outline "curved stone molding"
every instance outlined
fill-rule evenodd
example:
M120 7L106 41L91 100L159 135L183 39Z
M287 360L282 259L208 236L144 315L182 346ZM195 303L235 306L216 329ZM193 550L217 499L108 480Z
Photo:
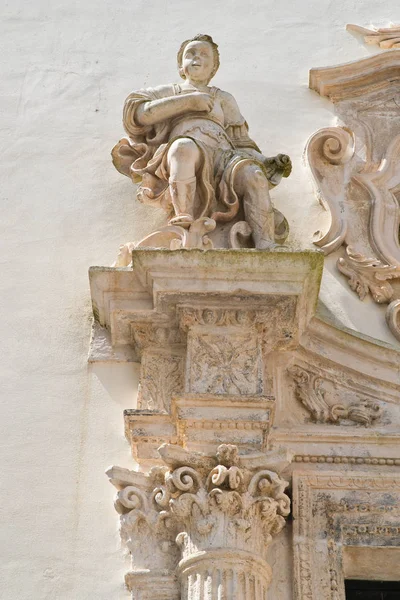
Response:
M388 308L386 312L386 319L389 327L393 334L398 337L400 329L400 299L397 299L389 304Z
M346 30L358 33L364 36L364 42L369 45L377 45L382 49L400 48L400 26L393 24L386 28L376 28L374 27L370 29L353 24L346 24Z
M309 81L309 87L324 97L328 98L335 103L348 99L359 98L373 92L385 92L400 75L400 66L399 62L400 50L394 50L342 65L330 67L314 68L310 70Z
M348 279L349 286L363 300L369 293L376 303L390 304L387 313L387 321L393 334L400 340L400 326L397 307L400 296L400 245L399 241L400 219L400 110L397 100L400 90L400 51L396 50L351 63L325 69L311 69L310 74L310 87L336 104L337 114L346 127L332 127L318 131L309 140L306 150L307 159L316 185L318 198L322 204L331 214L331 224L327 233L314 243L328 254L344 246L344 256L339 257L337 263L338 270Z
M332 127L319 130L309 139L306 148L306 155L308 163L316 183L316 192L320 202L331 214L331 223L329 231L314 243L327 254L334 251L342 245L345 239L347 231L347 220L341 206L341 201L345 192L345 166L353 157L355 148L354 135L350 130L342 127ZM335 168L331 169L333 164Z
M394 474L381 474L371 470L354 473L319 472L315 471L294 473L293 479L294 549L294 600L318 600L323 597L329 600L345 600L344 573L343 563L348 555L349 549L360 550L362 546L374 546L378 551L386 550L387 565L388 579L395 580L398 574L398 552L392 554L382 547L398 545L399 531L400 478Z
M290 511L290 499L284 492L288 484L275 470L285 468L290 462L276 453L240 456L235 445L220 445L214 457L165 444L159 450L164 465L153 468L147 475L115 467L110 468L107 473L111 482L118 490L115 506L120 515L121 538L131 553L133 569L127 576L126 581L134 595L146 583L146 589L152 590L164 577L174 599L180 596L174 584L179 578L182 600L195 598L216 599L215 590L223 597L232 597L232 585L237 589L237 599L257 600L265 597L273 573L266 560L267 549L273 537L279 534ZM181 556L178 566L178 548Z
M332 423L339 424L343 420L347 420L363 426L369 426L381 416L381 409L378 403L370 400L364 399L358 401L347 406L340 404L333 404L328 402L326 398L326 393L323 387L323 381L320 375L307 370L297 365L295 365L289 368L288 373L293 379L296 385L296 395L302 404L309 412L312 420L316 423Z
M388 280L400 277L400 268L386 264L375 258L369 258L360 253L354 251L353 247L347 246L345 250L345 257L337 259L337 267L340 272L348 278L348 283L351 289L356 292L361 301L370 293L375 302L380 303L386 303L390 301L393 296L394 291Z

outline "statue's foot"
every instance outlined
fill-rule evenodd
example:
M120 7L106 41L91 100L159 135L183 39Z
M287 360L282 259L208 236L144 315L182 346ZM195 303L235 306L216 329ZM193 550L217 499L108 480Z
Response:
M188 214L181 214L176 216L169 220L169 225L178 226L186 228L189 228L192 224L194 220L192 216Z
M256 249L261 250L271 250L275 249L278 245L277 243L268 239L262 239L257 241L256 245Z

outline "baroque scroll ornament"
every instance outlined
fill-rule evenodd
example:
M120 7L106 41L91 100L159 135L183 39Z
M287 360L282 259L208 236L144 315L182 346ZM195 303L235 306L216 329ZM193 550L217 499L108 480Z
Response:
M215 247L255 247L259 249L269 249L284 241L288 234L288 224L284 216L274 208L268 191L291 173L291 162L287 155L279 154L274 157L265 157L255 142L249 137L248 126L231 94L209 84L219 67L219 54L217 45L210 36L199 34L181 44L177 57L179 73L184 82L137 90L129 95L124 105L123 122L128 136L119 141L112 151L113 162L118 171L132 179L137 185L137 199L145 204L163 208L169 216L168 225L159 229L137 243L128 243L121 247L116 266L125 266L129 263L132 249L136 247L154 247L171 249L196 248L205 250Z
M400 340L400 245L399 240L400 220L400 88L398 83L400 72L400 51L394 50L355 62L325 69L312 69L310 73L310 87L333 102L338 116L345 126L341 127L330 127L316 132L309 140L306 150L307 159L316 184L317 194L322 204L331 214L331 224L328 232L315 242L328 255L344 246L336 267L348 279L349 287L363 300L368 294L378 304L387 304L386 319L392 333Z
M296 396L302 404L309 412L313 421L317 423L331 423L340 424L342 420L347 420L360 425L369 426L381 416L381 409L378 403L372 400L362 399L347 406L340 404L329 402L326 396L326 392L323 386L323 379L318 375L296 365L294 365L287 370L296 384Z

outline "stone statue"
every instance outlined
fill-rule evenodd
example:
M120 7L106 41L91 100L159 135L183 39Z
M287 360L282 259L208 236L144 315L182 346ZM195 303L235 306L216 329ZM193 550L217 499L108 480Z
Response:
M218 46L209 35L198 35L182 43L177 56L179 72L185 82L138 90L129 95L124 105L123 122L129 137L123 139L114 147L112 154L115 167L138 184L137 197L143 203L164 208L169 214L168 226L160 229L137 244L129 244L125 248L149 246L174 248L185 247L201 248L254 246L259 249L270 249L287 238L288 224L283 215L272 206L268 191L291 173L290 157L281 154L272 158L265 157L248 133L248 126L231 94L209 85L219 66ZM121 254L117 266L125 263Z

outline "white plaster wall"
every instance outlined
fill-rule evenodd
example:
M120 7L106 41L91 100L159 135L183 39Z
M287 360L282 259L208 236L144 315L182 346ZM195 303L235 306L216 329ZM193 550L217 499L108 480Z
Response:
M329 217L317 203L301 156L307 139L316 129L333 123L331 105L307 89L308 72L311 67L326 66L359 58L374 52L344 30L346 22L384 24L399 17L397 0L306 0L294 2L219 0L154 0L150 2L39 0L3 2L0 111L2 172L0 192L2 209L0 294L2 301L1 414L0 597L5 600L71 600L129 598L122 585L125 565L120 555L116 516L112 507L113 492L103 473L108 464L131 465L128 446L123 437L122 408L133 407L138 369L133 365L87 367L86 358L90 327L90 308L87 266L111 264L121 243L141 237L151 230L153 220L162 218L156 210L135 203L133 185L113 169L108 153L122 134L121 111L124 98L132 88L176 80L175 57L180 41L198 32L211 33L220 45L222 65L214 84L233 93L250 125L251 133L266 153L287 152L293 158L294 174L273 193L276 204L290 218L292 245L311 246L313 232L327 227ZM322 301L343 323L392 343L377 306L370 306L377 318L372 320L330 268L324 282ZM281 597L290 597L290 585Z

